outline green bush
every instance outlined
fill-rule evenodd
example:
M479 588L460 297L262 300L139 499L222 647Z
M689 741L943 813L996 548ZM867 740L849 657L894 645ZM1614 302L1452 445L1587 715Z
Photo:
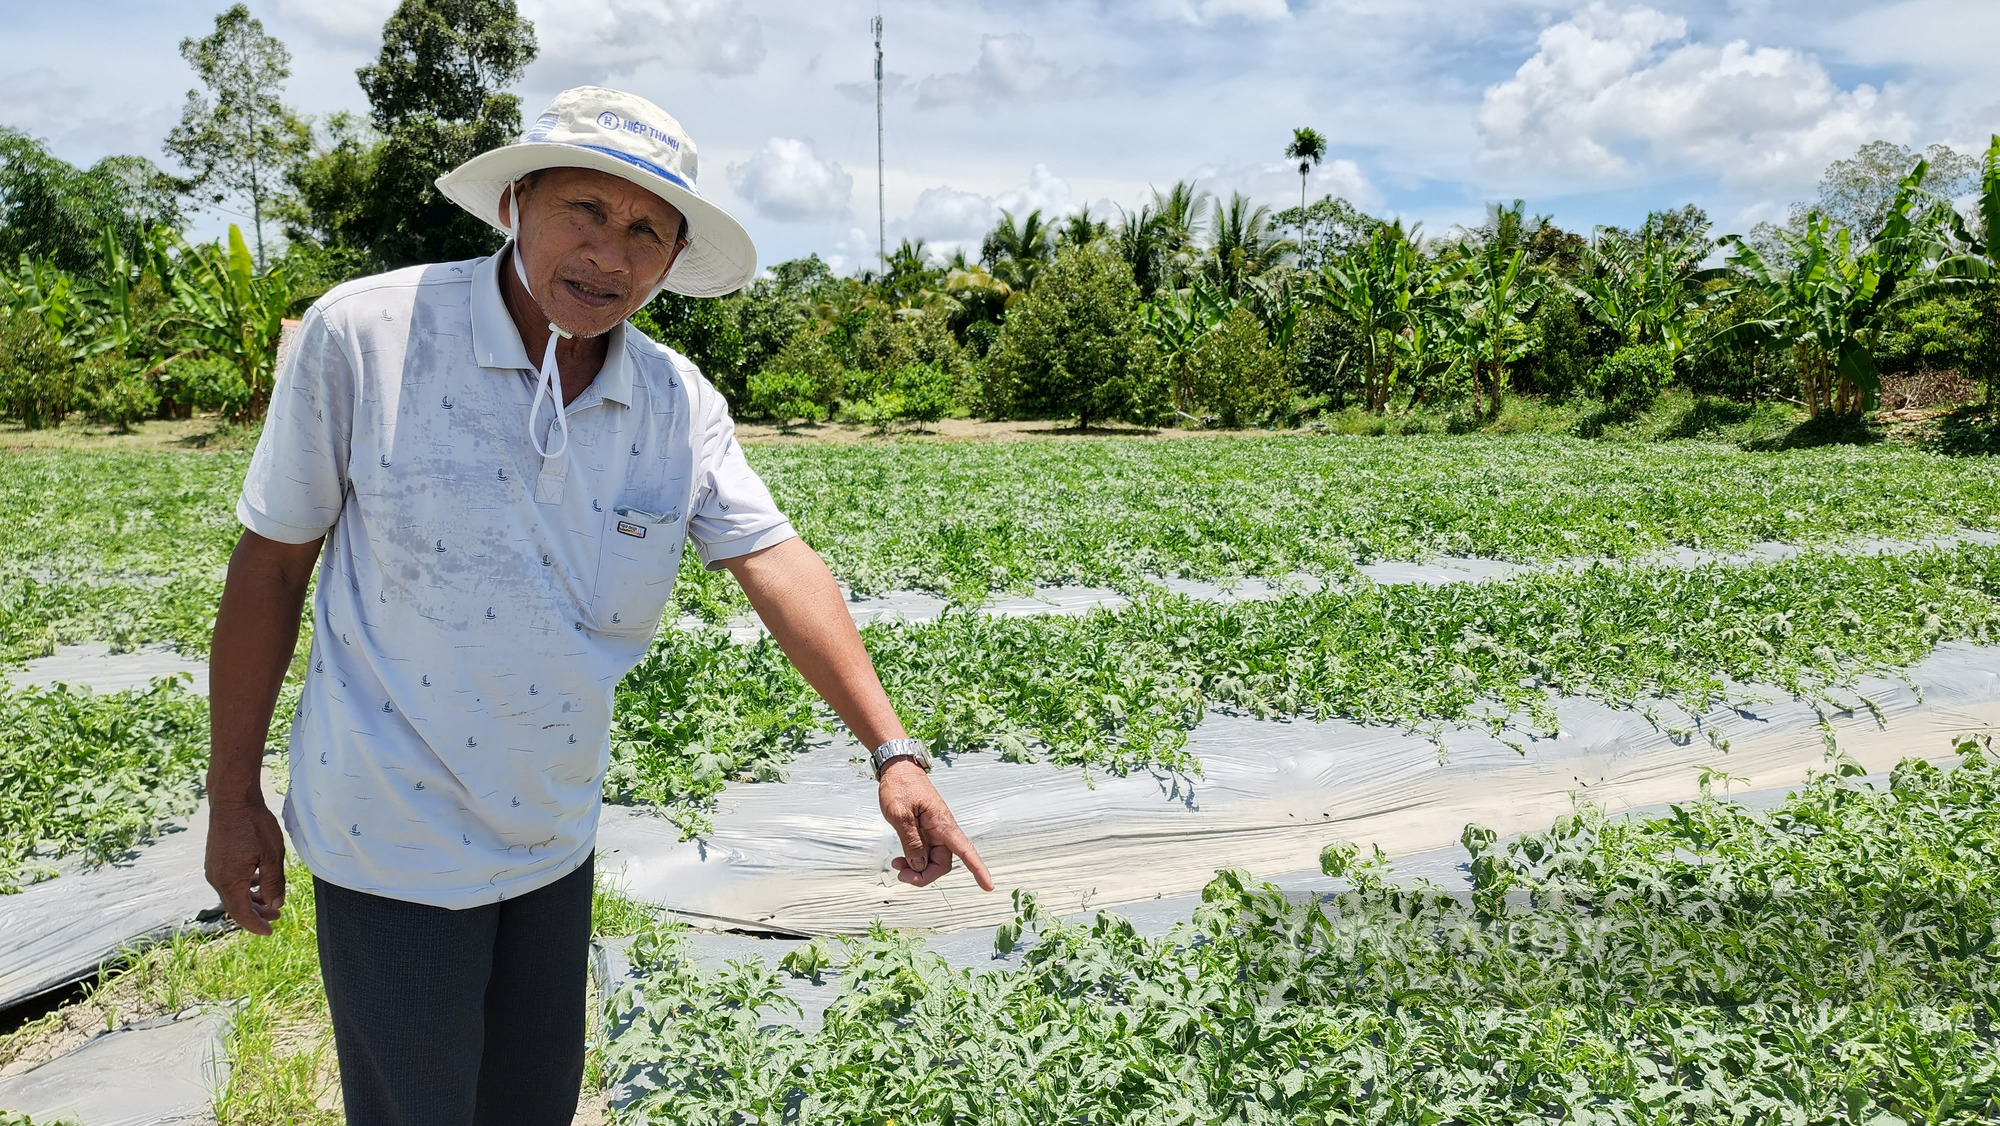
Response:
M113 352L91 357L81 367L78 374L75 405L91 423L116 427L121 431L128 431L134 423L153 416L159 405L158 392L154 385L145 379L144 372L122 353Z
M750 413L772 420L787 428L800 422L817 422L828 418L828 407L820 400L821 382L806 371L783 368L774 365L752 374L748 381Z
M57 332L34 313L17 312L0 327L0 414L16 419L30 430L58 426L72 408L76 392L76 360Z
M1063 250L1027 293L1016 300L987 359L993 395L1009 414L1024 418L1075 418L1081 426L1108 419L1140 420L1155 409L1148 399L1154 381L1135 358L1140 332L1137 289L1129 267L1117 257L1089 246Z
M1641 409L1650 404L1673 378L1673 354L1663 345L1629 345L1618 350L1599 364L1594 374L1595 390L1605 402L1625 409Z
M825 333L809 323L798 326L783 346L759 371L752 374L747 381L750 413L787 425L797 420L818 421L829 418L846 385L846 374Z
M1600 363L1599 355L1590 348L1589 331L1574 299L1554 299L1544 301L1537 310L1533 321L1534 343L1532 350L1516 368L1514 379L1518 386L1558 400L1586 393L1593 384L1593 367Z
M1293 393L1283 354L1269 346L1266 330L1251 311L1240 307L1232 311L1196 344L1190 364L1195 404L1201 415L1215 417L1222 426L1232 428L1283 422Z
M217 412L234 415L249 402L250 392L237 367L225 359L203 356L186 356L167 363L155 377L160 414L168 418L187 418L198 412Z

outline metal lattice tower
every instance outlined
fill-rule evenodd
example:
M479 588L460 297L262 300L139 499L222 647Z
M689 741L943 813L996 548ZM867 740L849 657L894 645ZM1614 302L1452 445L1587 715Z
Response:
M886 216L883 141L883 65L882 40L883 22L878 4L878 14L870 21L874 40L874 74L876 89L877 142L878 156L878 258L881 267L885 272L887 268L886 245Z

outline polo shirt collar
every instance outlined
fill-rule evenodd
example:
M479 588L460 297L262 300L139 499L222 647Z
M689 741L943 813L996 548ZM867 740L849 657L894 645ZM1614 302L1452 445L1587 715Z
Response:
M499 271L502 254L496 253L479 260L473 271L470 305L473 349L479 366L493 369L538 371L540 364L529 357L501 294ZM595 391L601 398L629 407L632 403L634 374L626 346L626 323L621 323L608 333L606 361L585 394Z

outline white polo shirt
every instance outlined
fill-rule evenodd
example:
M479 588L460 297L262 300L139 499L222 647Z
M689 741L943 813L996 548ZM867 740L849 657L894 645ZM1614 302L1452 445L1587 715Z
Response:
M686 537L709 568L795 535L737 445L725 402L688 360L625 325L613 331L604 368L568 408L569 447L545 462L527 432L534 368L501 299L495 257L406 269L345 284L324 295L302 319L236 508L245 527L272 540L301 544L326 535L313 610L311 661L291 737L285 824L308 869L340 887L452 909L497 901L544 886L574 870L594 847L615 685L643 656L667 605Z

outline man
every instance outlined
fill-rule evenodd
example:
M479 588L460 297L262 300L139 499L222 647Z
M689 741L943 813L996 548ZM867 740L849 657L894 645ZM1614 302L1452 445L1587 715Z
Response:
M615 684L641 658L658 626L687 540L708 567L728 567L789 657L872 755L882 812L902 842L898 879L924 887L962 860L986 891L992 879L928 778L929 758L894 715L828 569L794 532L744 458L723 400L688 361L623 324L661 289L707 297L737 289L755 274L755 250L739 223L696 193L696 148L673 117L630 94L588 86L563 92L520 142L480 155L437 181L446 195L510 236L495 256L363 278L332 290L304 316L237 506L245 531L233 555L213 637L207 877L240 927L267 935L284 902L283 835L260 794L259 765L276 696L291 658L309 575L319 566L309 670L292 732L285 826L314 879L319 949L350 1124L567 1124L581 1084L593 850Z

